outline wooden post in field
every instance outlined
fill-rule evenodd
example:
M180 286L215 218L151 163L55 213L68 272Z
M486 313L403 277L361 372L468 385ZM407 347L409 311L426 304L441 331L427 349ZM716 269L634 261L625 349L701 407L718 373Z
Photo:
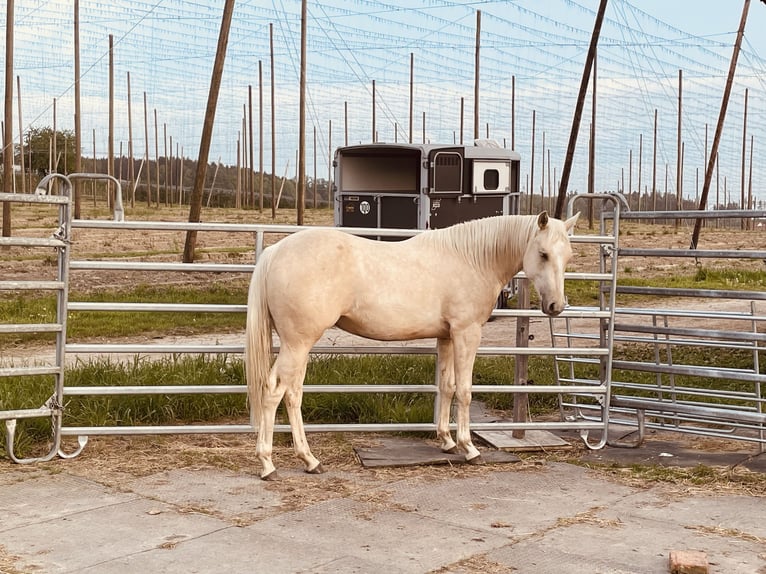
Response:
M14 31L14 0L7 0L6 13L5 81L3 135L3 158L3 193L12 193L12 179L9 175L13 173L13 137L12 133L13 75ZM3 202L2 212L3 216L2 227L2 237L11 237L11 202Z
M253 127L253 108L252 85L248 85L248 94L249 116L248 122L249 132L249 162L247 172L247 178L246 193L248 193L248 203L251 207L255 207L254 178L254 150Z
M653 147L653 156L652 179L652 208L655 212L657 208L657 193L656 186L657 164L657 127L658 111L655 107L654 116L654 124ZM639 192L640 194L640 187Z
M597 14L581 81L568 144L564 165L562 171L558 196L554 216L561 219L564 214L564 209L571 170L585 97L595 54L601 27L603 21L608 0L600 0L599 8Z
M145 129L145 156L144 154L146 165L146 189L147 207L151 207L151 198L152 194L151 183L151 170L149 164L150 159L149 150L149 137L148 122L147 99L146 93L144 90L143 95L144 125Z
M515 87L515 74L512 77L511 102L511 149L515 151Z
M128 150L129 162L128 173L129 185L131 190L130 203L132 209L135 205L135 171L134 154L133 141L132 118L130 72L127 72L127 100L128 122Z
M81 117L80 66L79 2L79 0L74 0L74 87L74 117L75 147L74 170L78 173L82 172L82 150ZM81 204L82 182L76 178L73 183L74 205L74 218L78 219L81 218ZM19 105L19 120L21 124L21 108ZM23 154L22 151L22 175L24 171ZM19 98L20 96L20 86L19 88Z
M414 84L414 53L410 52L410 71L409 94L409 144L413 143L413 124L414 102L414 94L413 90Z
M21 193L26 194L26 176L24 152L24 136L22 116L22 103L21 98L20 77L16 75L17 83L18 118L19 128L19 141L20 139L19 149L21 173ZM79 215L75 215L75 218L79 218ZM79 152L77 157L79 158Z
M109 176L114 176L114 81L114 62L113 35L109 34L109 84L108 125L108 143L107 172ZM106 183L107 195L107 206L111 211L112 205L112 201L111 184L108 180Z
M376 88L375 81L373 78L372 83L372 129L371 140L374 144L376 141Z
M313 127L313 192L313 208L317 210L317 150L316 146L317 142L317 137L316 124Z
M155 176L156 200L157 205L158 209L160 205L160 173L159 152L158 129L157 111L155 107L153 110L154 120L155 149L155 169L156 167Z
M513 419L515 423L522 423L527 422L529 415L528 393L515 393L513 404ZM514 384L519 385L528 385L528 355L524 354L515 355L514 366ZM516 318L516 347L527 347L529 343L529 317L523 316ZM529 280L521 278L518 282L517 303L517 309L528 309L530 305ZM513 438L520 439L525 438L525 430L516 428L512 433Z
M201 217L202 199L211 139L219 90L222 76L229 33L234 7L234 0L226 0L223 12L222 22L217 47L203 127L194 186L190 203L189 222L199 222ZM183 258L184 263L192 263L194 259L194 253L196 242L196 230L188 230L186 237Z
M480 79L480 50L481 28L481 10L477 10L476 15L476 28L475 51L475 68L474 91L474 127L473 136L474 140L479 139L479 107Z
M165 205L166 207L170 205L168 186L168 172L169 164L168 151L168 147L167 124L163 121L163 156L165 169L163 179L163 184L165 199ZM172 149L172 143L171 145L171 151Z
M464 97L461 97L460 100L460 138L459 138L461 147L463 144L464 121Z
M727 80L723 96L717 125L711 149L711 156L705 174L705 178L699 205L698 210L703 211L706 209L713 169L713 158L717 159L718 150L724 122L738 57L748 13L750 0L744 0L743 10L728 73ZM696 249L702 224L702 219L695 219L695 224L690 245L690 249Z
M241 198L241 183L242 179L241 164L241 132L238 132L237 141L237 148L236 175L236 187L235 204L235 208L239 209L242 207Z
M348 102L344 100L344 145L348 147Z
M258 63L259 83L259 193L259 202L258 206L259 212L263 212L263 189L264 185L263 152L263 144L264 140L263 133L263 92L262 69L262 62L260 59Z
M272 219L276 219L276 186L276 146L275 142L276 138L275 133L275 89L274 66L273 31L273 23L269 23L269 30L270 60L271 71L270 75L271 89L271 166L271 205Z
M677 128L677 155L676 178L676 203L675 210L681 209L682 201L682 70L678 69L678 105ZM675 225L676 229L680 224L680 219L675 219Z
M296 204L296 221L297 225L303 225L304 221L305 201L305 164L306 148L305 144L306 134L305 128L306 114L306 76L307 24L307 0L302 0L301 5L301 39L299 93L299 134L297 168L296 196L295 200Z
M743 121L742 138L741 165L741 178L740 209L745 209L746 202L745 201L745 179L746 157L746 146L747 124L748 102L748 88L745 88L744 101ZM747 229L747 220L743 218L741 221L741 229Z
M531 151L530 176L529 199L528 209L530 213L534 213L534 190L535 180L534 176L535 158L535 146L536 124L536 110L533 109L532 114L532 130Z

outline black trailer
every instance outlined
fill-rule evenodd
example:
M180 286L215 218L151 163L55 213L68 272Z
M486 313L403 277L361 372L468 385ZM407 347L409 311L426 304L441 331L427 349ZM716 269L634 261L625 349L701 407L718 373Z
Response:
M334 159L335 186L334 191L335 225L346 227L414 229L443 228L462 221L503 214L519 213L519 187L520 157L517 152L499 147L491 142L477 145L401 144L379 143L355 145L337 148Z

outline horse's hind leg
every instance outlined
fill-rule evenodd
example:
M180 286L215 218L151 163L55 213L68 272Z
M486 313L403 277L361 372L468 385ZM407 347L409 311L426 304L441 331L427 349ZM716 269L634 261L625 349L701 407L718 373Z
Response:
M262 466L261 478L268 480L276 478L276 470L272 460L273 432L278 405L284 397L291 428L295 452L306 464L306 471L312 473L322 472L321 464L310 452L305 435L301 413L302 387L307 365L309 348L298 348L283 342L281 349L270 371L267 388L263 392L263 412L259 424L256 455Z
M303 386L308 360L308 349L303 353L296 353L293 364L285 368L286 373L283 380L285 389L284 400L291 428L294 448L296 454L305 464L305 472L312 474L320 474L324 471L319 460L314 457L309 448L303 423L301 408L303 392Z
M275 467L272 460L273 440L273 433L277 408L283 397L285 389L278 374L278 364L281 352L269 373L268 380L262 391L262 401L256 445L256 456L262 466L261 475L262 480L273 480L277 477Z
M449 426L452 401L455 393L455 383L452 341L448 339L438 339L437 346L438 402L437 438L440 442L441 451L451 453L456 451L456 444L452 438Z

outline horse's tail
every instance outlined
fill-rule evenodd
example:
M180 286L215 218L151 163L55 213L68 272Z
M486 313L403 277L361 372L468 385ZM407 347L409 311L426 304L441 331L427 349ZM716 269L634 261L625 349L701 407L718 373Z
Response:
M256 265L252 276L248 294L244 358L250 408L250 417L252 426L256 431L262 415L263 392L269 376L272 350L272 321L268 305L266 289L266 282L274 248L269 248L263 251Z

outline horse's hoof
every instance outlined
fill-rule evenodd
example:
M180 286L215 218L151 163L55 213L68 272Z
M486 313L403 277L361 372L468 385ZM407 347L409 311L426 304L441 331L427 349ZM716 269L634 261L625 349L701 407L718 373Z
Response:
M321 463L317 464L313 469L307 469L305 472L308 474L322 474L325 472L323 467Z
M479 455L475 457L470 459L466 459L466 463L472 465L483 465L484 461L481 455Z
M276 470L274 470L269 473L260 477L264 481L275 481L279 480L279 477Z
M456 454L458 453L458 449L456 445L446 450L443 449L442 452L446 454Z

